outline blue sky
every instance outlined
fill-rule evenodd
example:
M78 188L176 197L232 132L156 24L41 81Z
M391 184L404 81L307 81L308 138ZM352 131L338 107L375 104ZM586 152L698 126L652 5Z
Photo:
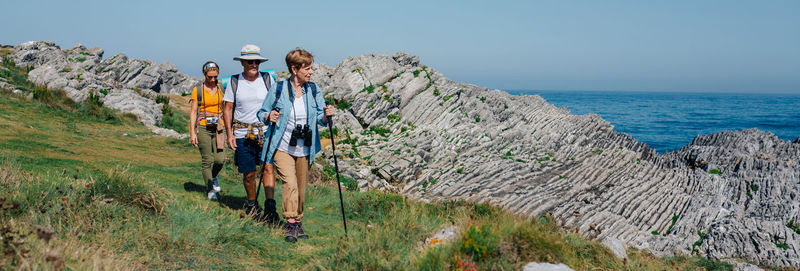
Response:
M17 44L31 40L52 40L65 49L81 42L88 47L100 46L106 50L106 57L122 52L131 57L173 62L184 72L197 76L204 60L215 60L221 65L223 75L239 72L241 67L232 60L244 43L256 43L271 61L262 66L285 70L284 54L297 46L315 53L318 62L335 65L348 56L375 53L392 54L400 50L419 56L423 64L433 67L454 80L498 89L549 90L606 90L800 93L800 1L448 1L221 1L50 1L26 0L4 3L0 44Z

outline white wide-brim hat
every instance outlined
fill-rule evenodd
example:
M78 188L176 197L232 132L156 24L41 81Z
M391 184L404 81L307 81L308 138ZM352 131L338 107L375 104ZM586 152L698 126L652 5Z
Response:
M245 60L258 60L262 62L268 61L268 59L261 56L260 52L260 48L258 46L250 44L247 44L242 47L241 51L241 55L237 57L232 58L236 61Z

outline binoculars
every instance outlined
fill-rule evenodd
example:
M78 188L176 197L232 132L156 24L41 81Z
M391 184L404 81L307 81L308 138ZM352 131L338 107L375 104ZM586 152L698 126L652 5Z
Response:
M304 146L312 146L312 134L308 124L303 125L297 124L295 128L292 132L291 137L289 142L289 146L297 146L297 139L303 139Z

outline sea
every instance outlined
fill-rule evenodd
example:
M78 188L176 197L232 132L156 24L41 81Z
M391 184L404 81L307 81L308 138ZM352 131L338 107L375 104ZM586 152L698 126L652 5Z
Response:
M790 141L800 137L800 94L710 93L613 91L599 91L505 90L512 95L539 95L548 102L558 107L566 107L575 115L595 113L613 125L615 131L625 133L646 144L660 153L675 151L688 144L698 135L705 135L722 131L755 128L773 133L781 139Z

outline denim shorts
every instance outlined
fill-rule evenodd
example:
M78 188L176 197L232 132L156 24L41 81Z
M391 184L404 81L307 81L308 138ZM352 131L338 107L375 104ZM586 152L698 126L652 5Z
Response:
M252 140L247 140L244 138L237 138L236 141L237 146L236 150L234 154L235 163L238 168L238 172L243 174L252 172L256 171L257 166L260 162L260 158L261 150L256 142Z

